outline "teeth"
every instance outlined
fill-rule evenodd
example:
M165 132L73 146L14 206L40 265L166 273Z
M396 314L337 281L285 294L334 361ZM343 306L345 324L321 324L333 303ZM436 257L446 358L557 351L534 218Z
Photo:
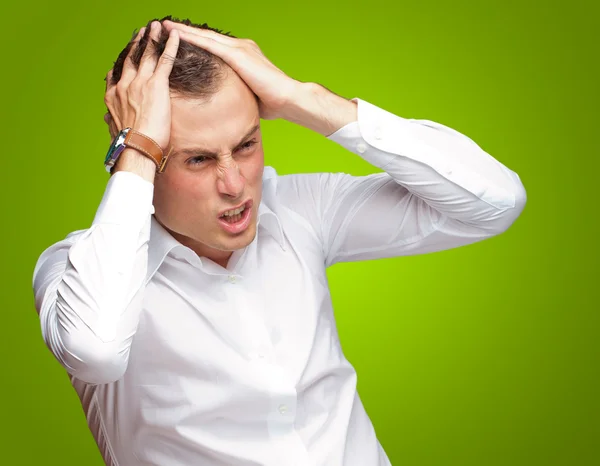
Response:
M240 208L228 211L223 214L223 216L231 216L236 215L244 211L245 207L245 206L240 207Z

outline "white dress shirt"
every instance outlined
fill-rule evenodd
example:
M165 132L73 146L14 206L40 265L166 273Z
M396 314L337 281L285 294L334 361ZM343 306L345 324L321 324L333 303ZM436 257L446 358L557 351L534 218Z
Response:
M518 175L490 156L469 138L437 122L401 118L359 99L353 99L358 104L358 119L328 137L385 172L360 177L328 173L278 176L273 168L265 167L256 238L246 249L235 251L226 269L182 246L153 218L153 185L132 173L119 172L110 178L91 228L72 233L43 252L35 268L33 286L43 337L50 350L70 375L103 458L108 465L217 466L383 466L390 464L356 390L357 375L340 348L325 269L335 263L433 252L469 244L504 232L522 212L527 196Z

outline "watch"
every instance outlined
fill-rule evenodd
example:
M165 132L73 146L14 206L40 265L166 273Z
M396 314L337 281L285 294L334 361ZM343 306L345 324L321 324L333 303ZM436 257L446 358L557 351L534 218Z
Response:
M154 140L131 128L125 128L119 132L111 144L107 153L104 163L106 170L111 173L119 157L125 148L132 148L152 160L156 164L158 173L163 173L168 158L163 155L162 149Z

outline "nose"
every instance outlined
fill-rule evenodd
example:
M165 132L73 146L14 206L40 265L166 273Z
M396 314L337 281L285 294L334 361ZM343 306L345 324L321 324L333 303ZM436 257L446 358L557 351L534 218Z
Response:
M237 163L230 159L228 162L220 164L220 165L217 169L218 173L217 180L217 186L219 193L220 193L233 198L237 198L242 195L245 185L245 180Z

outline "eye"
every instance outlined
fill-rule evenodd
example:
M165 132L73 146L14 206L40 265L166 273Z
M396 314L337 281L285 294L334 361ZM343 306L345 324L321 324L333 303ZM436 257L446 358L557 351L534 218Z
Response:
M256 144L256 140L250 140L243 144L239 147L239 150L247 150L249 149Z
M203 162L208 158L204 156L197 156L188 160L187 164L194 165L200 164Z

